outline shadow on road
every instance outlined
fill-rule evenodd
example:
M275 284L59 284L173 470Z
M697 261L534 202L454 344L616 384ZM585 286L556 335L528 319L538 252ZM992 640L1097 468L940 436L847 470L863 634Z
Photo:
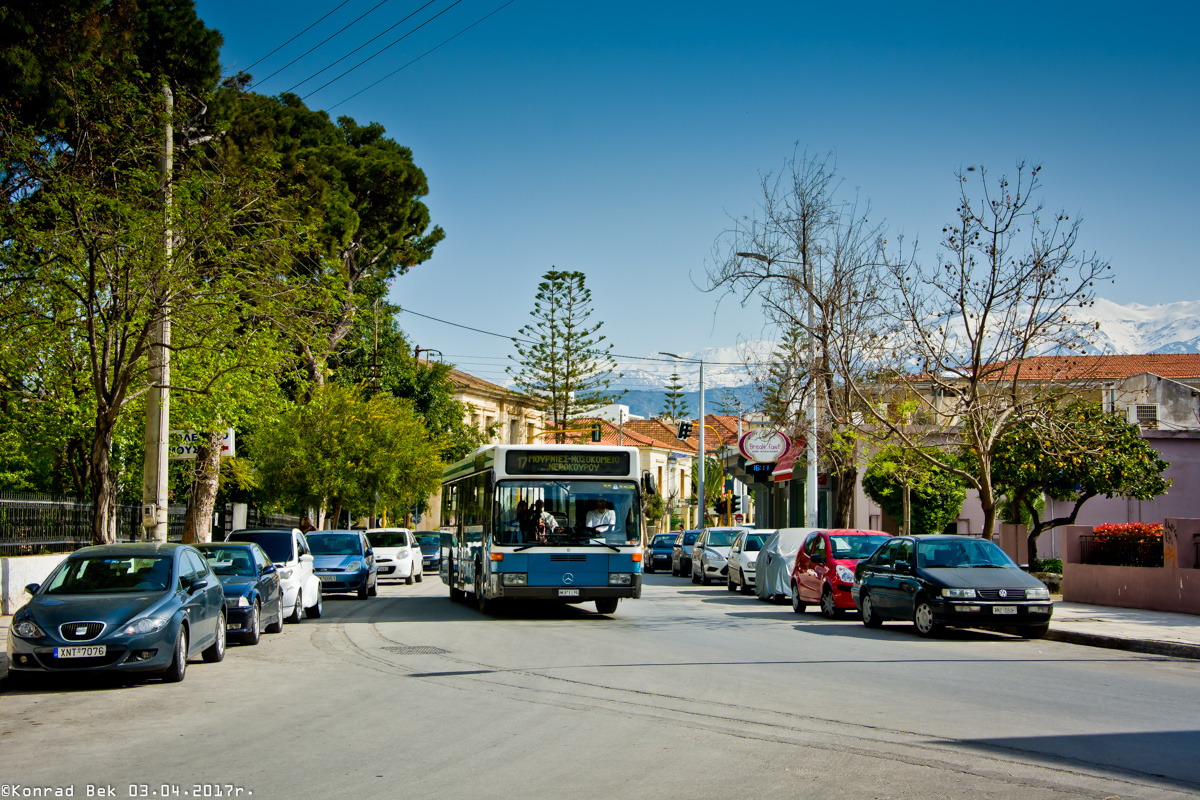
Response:
M1143 779L1157 779L1194 792L1200 790L1200 760L1195 756L1200 750L1200 730L1164 731L1013 737L961 740L952 744L968 749L987 751L999 750L1037 756L1049 761L1093 767L1099 767Z

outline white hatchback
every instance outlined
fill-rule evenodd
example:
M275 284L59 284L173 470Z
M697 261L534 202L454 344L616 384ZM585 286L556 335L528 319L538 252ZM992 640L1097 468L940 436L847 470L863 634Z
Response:
M403 580L410 585L423 580L423 564L421 551L412 531L406 528L376 528L365 531L375 555L378 579L392 579Z
M743 594L753 593L756 580L756 559L763 546L774 530L746 530L739 534L730 549L727 559L727 588L731 591L739 590Z
M254 529L236 530L229 534L226 541L254 542L262 548L275 565L279 577L283 608L288 615L284 621L291 623L299 623L303 617L318 618L322 615L323 604L320 583L313 571L313 557L304 534L297 528L287 529Z

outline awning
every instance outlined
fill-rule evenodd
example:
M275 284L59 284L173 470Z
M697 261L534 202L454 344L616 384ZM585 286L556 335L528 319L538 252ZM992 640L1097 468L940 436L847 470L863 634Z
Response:
M788 451L777 461L772 477L775 483L790 481L792 477L795 461L806 451L807 441L803 436L794 441Z

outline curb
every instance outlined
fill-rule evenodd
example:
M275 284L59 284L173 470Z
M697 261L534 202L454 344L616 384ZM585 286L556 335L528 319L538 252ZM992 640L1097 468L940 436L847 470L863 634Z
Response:
M1045 635L1045 639L1080 645L1181 658L1200 660L1200 645L1183 643L1130 639L1125 638L1051 628Z

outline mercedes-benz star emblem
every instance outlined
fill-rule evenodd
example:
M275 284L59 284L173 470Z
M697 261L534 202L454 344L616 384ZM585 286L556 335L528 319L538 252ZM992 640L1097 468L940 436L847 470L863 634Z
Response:
M1007 591L1003 589L999 590L999 596L1002 598L1006 598L1008 595Z
M572 573L564 573L562 580L564 585L569 585L573 584L574 577Z

